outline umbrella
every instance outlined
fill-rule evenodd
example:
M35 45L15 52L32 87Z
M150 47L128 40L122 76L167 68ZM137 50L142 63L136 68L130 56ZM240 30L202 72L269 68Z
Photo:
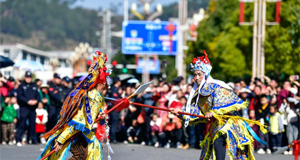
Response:
M139 83L139 80L135 78L131 78L133 79L130 79L126 82L129 83Z
M122 74L118 75L118 76L120 80L121 81L131 78L135 77L134 76L130 74Z
M2 68L14 65L14 62L10 59L6 57L2 56L0 56L0 68Z
M19 62L14 65L14 67L20 69L20 70L24 70L33 72L38 71L45 71L45 70L44 66L40 63L35 61L29 60L23 60Z

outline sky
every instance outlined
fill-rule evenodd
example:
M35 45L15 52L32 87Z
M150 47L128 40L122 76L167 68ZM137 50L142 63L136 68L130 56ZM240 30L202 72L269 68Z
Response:
M109 8L111 3L112 4L119 6L120 6L118 12L119 13L123 13L123 4L124 0L78 0L75 5L76 6L81 6L85 8L94 9L99 9L100 6L103 9ZM162 5L166 5L172 3L180 1L178 0L155 0L151 5L152 9L155 8L157 3L161 3ZM132 3L137 3L137 4L141 3L137 0L128 0L129 7L130 7ZM146 1L148 0L143 0Z

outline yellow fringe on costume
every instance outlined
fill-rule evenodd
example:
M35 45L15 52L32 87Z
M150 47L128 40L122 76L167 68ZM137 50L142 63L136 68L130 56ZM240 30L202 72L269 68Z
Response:
M102 160L102 148L101 144L97 139L94 132L92 130L93 125L95 120L100 112L104 110L104 99L102 95L96 89L92 89L88 94L89 99L89 103L91 107L91 111L93 122L91 125L87 121L85 102L85 100L82 101L82 107L78 110L76 114L65 126L65 127L58 130L52 135L51 135L47 141L45 148L43 152L38 159L40 159L52 150L54 149L54 145L57 141L63 144L63 148L59 151L52 154L45 160L65 160L69 158L68 155L72 142L65 142L78 132L81 132L81 136L84 137L88 144L88 151L87 160ZM76 144L76 137L74 141Z
M218 120L220 124L225 124L226 119L229 120L242 120L248 123L249 124L257 125L261 128L260 129L264 134L267 133L266 126L267 128L267 126L260 123L259 121L247 119L239 116L222 115L217 115L213 113L213 117L217 119Z

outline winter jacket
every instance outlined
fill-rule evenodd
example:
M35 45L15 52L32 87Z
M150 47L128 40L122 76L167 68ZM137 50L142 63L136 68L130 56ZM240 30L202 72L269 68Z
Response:
M3 81L3 85L4 86L0 87L0 95L3 95L1 96L6 97L8 94L14 87L8 80L5 84Z
M14 120L14 118L17 118L17 113L15 109L13 104L7 105L9 104L3 103L2 102L2 106L3 112L1 117L1 121L8 122L8 123L12 123Z

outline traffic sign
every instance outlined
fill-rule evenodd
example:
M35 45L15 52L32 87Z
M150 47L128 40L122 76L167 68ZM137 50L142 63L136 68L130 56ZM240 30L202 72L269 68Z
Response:
M160 60L150 60L147 62L143 61L143 59L139 59L138 62L136 71L138 74L142 74L143 72L146 68L147 67L149 73L152 74L159 74L160 72Z
M122 42L122 50L123 54L146 54L169 55L176 55L177 51L178 36L177 31L178 27L177 23L171 23L167 21L162 21L158 22L152 21L124 21L122 28L123 33Z

